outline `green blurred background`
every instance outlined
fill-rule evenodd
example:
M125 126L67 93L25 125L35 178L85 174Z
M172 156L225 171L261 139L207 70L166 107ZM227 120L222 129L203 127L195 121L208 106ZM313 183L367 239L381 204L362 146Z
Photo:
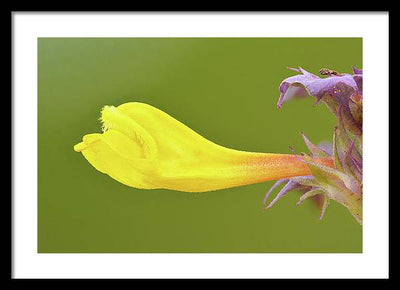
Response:
M183 253L283 253L362 252L362 228L344 207L332 201L323 220L319 221L319 211L312 200L296 207L299 193L290 193L268 211L262 209L262 199L274 181L206 193L188 193L166 190L141 190L128 187L95 170L81 154L74 152L73 147L87 133L102 132L98 118L103 105L117 105L132 101L148 103L166 112L215 143L239 150L290 154L289 145L298 152L307 150L299 132L303 131L313 143L331 139L335 119L323 104L312 107L314 99L310 98L287 103L278 111L276 107L280 83L283 79L296 73L286 68L300 66L316 74L322 66L350 74L352 65L362 68L362 38L39 38L38 45L38 252L45 253L127 252L168 253L178 252Z

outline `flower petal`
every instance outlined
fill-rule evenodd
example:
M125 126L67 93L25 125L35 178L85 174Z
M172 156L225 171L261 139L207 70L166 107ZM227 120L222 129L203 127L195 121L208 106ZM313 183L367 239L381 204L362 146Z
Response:
M357 84L352 75L347 74L335 75L331 76L327 78L321 78L301 68L300 67L298 71L302 73L301 75L297 75L287 78L281 83L280 88L281 95L278 101L278 108L280 108L283 102L295 97L312 96L319 100L327 94L333 95L337 95L341 89L337 87L343 85L350 88L355 92L358 92L358 88Z
M280 85L280 96L276 107L280 108L284 102L294 98L309 96L316 98L315 105L322 99L333 113L338 116L341 109L346 128L354 134L358 136L362 136L362 70L353 68L354 72L361 73L352 75L348 74L332 74L325 78L321 78L301 68L297 69L291 69L303 73L286 78ZM359 103L361 99L361 106Z

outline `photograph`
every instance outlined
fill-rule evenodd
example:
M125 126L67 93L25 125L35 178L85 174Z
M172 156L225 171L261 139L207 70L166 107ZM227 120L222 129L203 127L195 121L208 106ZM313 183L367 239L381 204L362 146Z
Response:
M43 38L37 40L38 62L38 253L362 253L362 147L363 63L362 38L81 38Z

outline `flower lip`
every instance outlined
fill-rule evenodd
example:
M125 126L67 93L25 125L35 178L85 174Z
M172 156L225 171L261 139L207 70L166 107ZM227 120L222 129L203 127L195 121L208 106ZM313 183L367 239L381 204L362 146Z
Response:
M113 106L109 106L105 105L101 111L101 115L100 119L102 123L102 128L103 132L105 132L112 129L120 132L125 135L136 143L142 148L144 156L147 158L155 158L157 151L157 147L155 141L145 128L144 128L131 117L117 108Z
M86 148L88 146L83 142L81 142L75 145L74 146L74 151L79 152L80 152Z

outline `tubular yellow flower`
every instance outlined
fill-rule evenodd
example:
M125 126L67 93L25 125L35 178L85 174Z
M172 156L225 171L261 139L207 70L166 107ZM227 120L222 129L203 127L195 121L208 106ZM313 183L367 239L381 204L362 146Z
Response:
M310 175L311 172L307 164L294 155L286 154L254 153L230 149L216 144L206 139L191 129L159 109L143 103L132 102L123 104L117 107L111 106L105 106L101 112L101 120L103 124L103 134L96 133L85 135L82 141L74 146L74 150L82 153L87 160L99 171L107 174L116 180L126 185L137 188L146 189L162 188L188 192L202 192L297 176ZM330 158L315 158L315 162L332 167L334 161Z

